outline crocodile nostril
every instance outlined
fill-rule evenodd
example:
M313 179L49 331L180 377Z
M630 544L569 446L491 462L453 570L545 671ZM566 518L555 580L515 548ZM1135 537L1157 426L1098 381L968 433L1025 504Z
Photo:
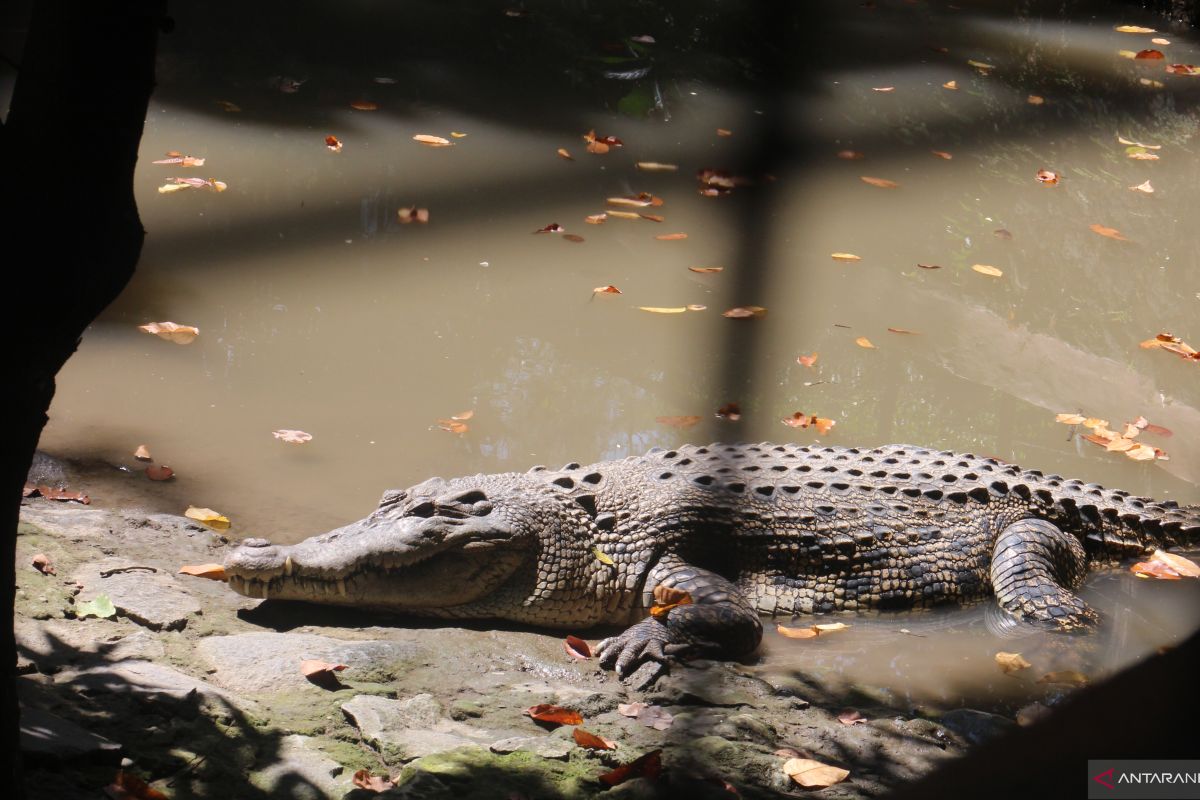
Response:
M241 542L241 546L255 548L269 547L273 544L268 539L262 538L247 538Z

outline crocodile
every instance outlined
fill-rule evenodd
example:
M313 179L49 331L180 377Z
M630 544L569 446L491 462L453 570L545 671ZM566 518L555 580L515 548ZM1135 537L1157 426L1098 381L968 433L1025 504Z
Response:
M226 559L229 586L250 597L309 601L448 618L498 618L544 627L579 630L601 624L628 626L596 648L601 665L625 677L647 662L664 669L673 658L738 658L753 652L763 635L760 615L800 615L922 607L994 596L1008 616L1063 632L1094 628L1099 616L1074 593L1090 568L1200 539L1200 506L1162 502L977 456L897 444L870 449L761 443L690 445L592 465L443 479L385 492L377 509L366 518L287 547L247 538ZM687 593L678 605L653 608L659 586Z

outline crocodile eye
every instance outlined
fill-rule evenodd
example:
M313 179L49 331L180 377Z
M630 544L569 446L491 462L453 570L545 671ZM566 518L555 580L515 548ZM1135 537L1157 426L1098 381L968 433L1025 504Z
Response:
M423 501L409 510L407 515L416 517L429 518L433 516L436 512L436 505L431 501Z

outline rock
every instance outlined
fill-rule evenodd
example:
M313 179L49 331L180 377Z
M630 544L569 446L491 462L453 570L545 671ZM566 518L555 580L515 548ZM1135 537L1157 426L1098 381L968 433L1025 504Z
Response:
M300 662L308 658L348 665L349 669L337 674L345 681L393 682L401 671L399 663L419 652L418 646L410 643L339 639L311 634L262 632L208 637L197 643L197 651L215 670L212 681L234 691L257 692L309 688L310 684L299 671Z
M21 751L28 760L45 760L55 764L80 759L116 765L121 761L121 745L103 737L90 732L70 722L41 709L25 707L21 709L20 728Z
M395 700L369 695L358 695L341 706L342 711L366 740L382 754L387 762L406 761L468 745L481 745L488 740L494 738L493 734L444 717L436 700L429 694L421 694L402 700Z
M687 705L694 704L723 707L752 706L761 704L764 698L774 695L776 689L758 678L742 676L731 671L727 665L711 662L693 662L688 665L680 665L673 667L671 674L660 680L653 693L648 695L647 701L661 705Z
M777 732L774 726L750 714L743 713L730 716L727 721L737 731L739 739L754 741L768 746L773 745L777 738Z
M252 701L233 695L169 667L142 660L128 660L111 663L106 663L77 670L63 670L54 676L56 684L70 684L74 690L86 692L93 696L108 694L125 694L166 707L174 707L179 710L193 710L198 703L219 718L227 717L230 706L244 712L257 710L257 704Z
M257 774L255 782L259 784L273 797L286 797L290 800L324 800L329 797L340 797L352 788L351 778L341 766L316 748L313 738L297 735L289 735L280 740L280 751L271 765Z
M97 638L95 626L74 621L48 620L35 624L17 619L14 623L15 634L19 649L30 656L37 670L45 674L55 673L65 665L94 660L116 661L129 660L156 660L165 657L165 648L160 639L148 630L138 630L124 635L115 629L109 637Z
M102 594L110 598L118 613L152 630L183 630L190 617L201 614L203 609L199 601L181 587L174 577L161 571L151 571L143 569L128 569L139 566L123 559L111 558L82 566L72 578L84 587L77 598L77 602L87 602Z
M450 718L460 721L469 718L477 718L483 715L485 711L484 706L480 703L475 701L463 699L458 699L453 702L450 708Z
M941 715L939 721L944 727L957 734L974 746L1017 727L1016 723L1009 719L998 715L972 709L957 709Z
M578 711L587 719L615 709L620 701L615 693L600 692L595 690L538 681L515 684L508 691L506 699L519 708L544 703L550 703L566 707Z

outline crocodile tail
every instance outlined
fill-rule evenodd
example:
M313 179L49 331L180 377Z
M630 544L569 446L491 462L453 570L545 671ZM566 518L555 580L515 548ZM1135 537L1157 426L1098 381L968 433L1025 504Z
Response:
M1122 528L1135 536L1142 551L1147 552L1157 548L1192 545L1200 542L1200 505L1181 506L1173 501L1154 501L1149 499L1142 501L1144 507L1133 510L1125 506L1119 516ZM1129 536L1118 533L1115 537L1102 536L1106 544L1113 544L1112 538L1119 540L1117 547L1109 549L1121 551L1118 555L1129 555Z

